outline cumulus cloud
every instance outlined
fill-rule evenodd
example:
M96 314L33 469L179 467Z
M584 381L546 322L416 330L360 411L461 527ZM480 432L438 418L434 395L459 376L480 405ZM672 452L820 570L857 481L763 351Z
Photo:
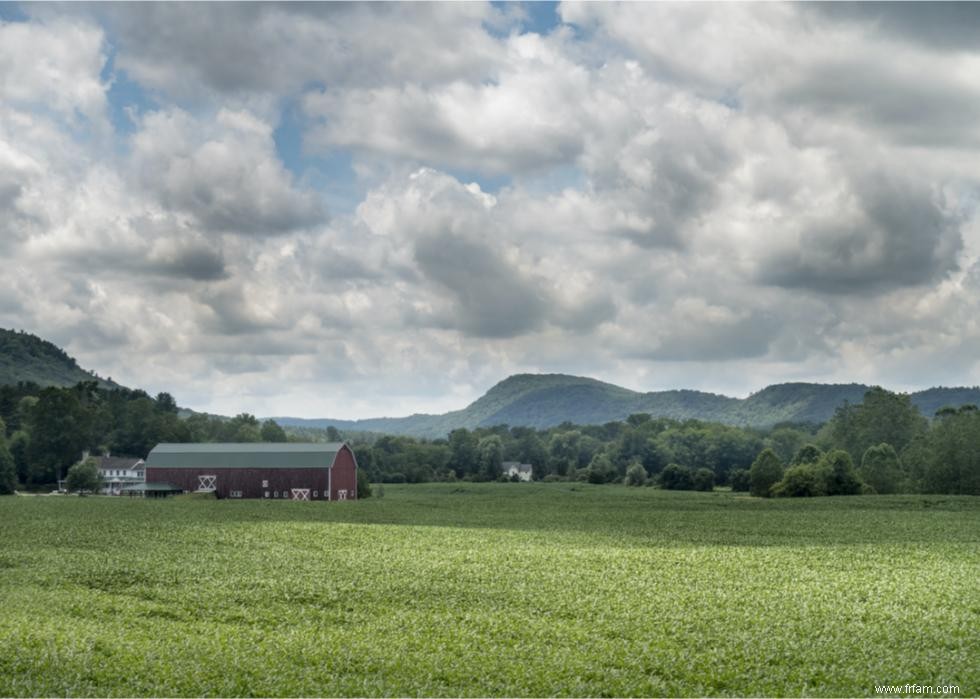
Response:
M101 79L101 71L106 61L103 30L87 21L66 19L55 19L45 23L0 21L0 99L9 106L34 107L56 112L72 125L101 127L105 117L107 84Z
M150 113L142 119L142 127L133 137L133 166L146 187L170 210L191 215L205 230L252 235L274 235L314 225L324 220L325 212L319 199L313 192L296 188L291 176L276 155L270 126L249 113L220 110L212 123L203 123L180 110Z
M583 150L583 122L590 99L590 73L567 58L553 43L533 34L511 36L501 51L505 59L495 72L469 81L458 79L431 87L414 82L366 88L337 88L308 92L304 104L308 114L323 121L310 135L310 143L323 147L351 147L414 161L496 174L540 170L571 161Z
M980 56L970 38L976 13L966 6L860 5L562 4L560 25L543 34L523 30L519 11L487 4L223 4L27 6L28 21L0 23L0 246L8 270L0 281L0 325L31 329L66 345L83 363L133 385L172 392L192 407L230 412L324 414L342 403L350 416L457 408L510 372L573 370L642 389L690 387L741 394L778 380L977 383L979 225L976 213L980 171L976 164ZM133 99L141 106L117 133L114 122ZM354 202L328 214L323 201L339 201L335 187Z
M798 229L783 232L795 245L774 247L773 254L761 262L760 276L765 281L789 287L800 286L830 293L852 293L856 291L871 291L933 282L939 280L956 267L958 254L962 246L958 217L945 209L935 194L907 182L897 181L884 174L866 177L841 194L833 209L801 222Z
M440 7L394 3L231 3L204 5L157 3L141 6L119 3L94 8L119 41L118 67L148 87L176 98L203 99L216 93L224 98L257 92L278 95L297 90L309 83L362 85L396 84L408 79L426 84L462 75L481 76L496 59L496 40L485 31L485 24L496 25L505 20L500 11L481 3L455 3Z

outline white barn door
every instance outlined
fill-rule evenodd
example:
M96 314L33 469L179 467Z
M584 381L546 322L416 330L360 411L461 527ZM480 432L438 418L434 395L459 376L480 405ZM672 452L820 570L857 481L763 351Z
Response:
M212 492L216 490L216 475L198 475L198 492Z
M292 500L301 500L310 501L310 488L294 488L290 490L292 495Z

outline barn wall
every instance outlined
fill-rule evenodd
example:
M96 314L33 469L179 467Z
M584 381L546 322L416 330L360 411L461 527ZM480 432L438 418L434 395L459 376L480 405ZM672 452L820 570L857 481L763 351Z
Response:
M171 483L190 492L196 491L198 487L198 477L202 475L217 475L215 485L218 496L224 498L230 497L231 491L242 491L242 498L265 498L265 491L269 492L270 500L277 491L280 498L288 497L292 488L309 488L313 499L312 491L316 491L316 500L326 500L329 468L307 469L239 469L217 468L169 468L147 467L145 474L146 481ZM268 481L268 487L262 486L263 480Z
M356 499L356 462L351 450L346 446L338 451L332 468L331 487L331 499L336 500L340 499L340 490L347 490L347 499Z

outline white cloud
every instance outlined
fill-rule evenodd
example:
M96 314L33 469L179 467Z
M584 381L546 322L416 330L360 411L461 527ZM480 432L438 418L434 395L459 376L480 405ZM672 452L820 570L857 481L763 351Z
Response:
M150 113L143 118L140 129L133 137L133 168L147 189L169 210L193 217L196 223L208 231L258 235L272 235L307 227L321 222L326 214L316 193L296 188L291 175L276 155L270 126L251 114L221 109L211 122L197 119L180 110Z
M693 387L741 394L779 380L880 381L893 384L976 383L978 201L976 51L961 41L953 52L889 14L888 21L796 5L565 4L559 10L567 24L544 36L516 31L512 8L460 4L32 6L38 20L0 24L0 240L7 271L0 283L0 325L29 328L66 345L83 363L135 386L171 391L192 407L230 412L364 416L456 408L511 371L576 371L639 388ZM112 131L106 58L159 104L143 108L129 135ZM359 205L328 220L322 203L348 171L331 161L349 159ZM307 157L300 167L276 147L284 136Z

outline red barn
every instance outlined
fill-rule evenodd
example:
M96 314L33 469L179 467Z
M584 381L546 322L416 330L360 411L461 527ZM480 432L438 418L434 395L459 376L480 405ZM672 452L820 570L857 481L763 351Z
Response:
M145 461L145 483L165 483L174 485L186 492L213 492L220 498L258 498L304 500L338 500L357 499L357 463L351 448L345 443L165 443L155 446Z

